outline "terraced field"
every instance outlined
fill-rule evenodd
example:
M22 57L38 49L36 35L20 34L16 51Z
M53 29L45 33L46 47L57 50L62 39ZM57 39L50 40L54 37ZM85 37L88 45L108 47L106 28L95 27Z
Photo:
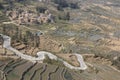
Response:
M67 70L67 69L63 67L59 67L55 65L51 65L38 63L33 63L25 60L17 59L16 60L10 59L12 60L8 60L0 61L0 80L67 80L65 77L65 73Z

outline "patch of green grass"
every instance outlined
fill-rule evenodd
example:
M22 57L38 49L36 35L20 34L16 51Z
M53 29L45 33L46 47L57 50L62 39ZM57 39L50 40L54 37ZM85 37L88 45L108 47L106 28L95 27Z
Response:
M19 77L19 75L14 74L16 73L12 73L10 74L14 77Z
M64 67L64 65L61 61L57 60L52 60L47 56L46 55L46 59L43 60L44 63L53 64L51 65L56 65Z

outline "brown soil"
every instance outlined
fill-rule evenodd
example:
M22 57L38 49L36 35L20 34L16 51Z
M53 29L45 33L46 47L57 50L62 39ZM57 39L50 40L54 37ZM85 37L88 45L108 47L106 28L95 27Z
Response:
M110 60L98 57L95 57L94 54L83 54L83 56L85 60L85 62L98 64L103 64L103 65L107 64L108 65L112 65L112 62Z
M41 37L40 35L40 45L39 45L41 50L44 50L54 52L60 52L62 48L62 45L54 40L50 39L49 37L45 37L43 34Z
M65 60L75 66L80 66L79 62L77 60L76 56L75 56L71 54L56 54L57 56Z
M5 54L9 55L13 55L14 53L13 52L2 47L2 45L0 45L0 55L5 55Z
M120 51L120 40L118 39L112 38L114 39L107 39L108 42L106 46L111 49L116 51Z

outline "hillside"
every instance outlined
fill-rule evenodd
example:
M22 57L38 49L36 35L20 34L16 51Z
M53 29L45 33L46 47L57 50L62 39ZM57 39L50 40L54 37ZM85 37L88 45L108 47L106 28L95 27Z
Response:
M15 55L15 53L3 47L4 40L0 35L0 75L0 80L29 80L38 80L36 79L43 80L99 80L119 80L120 71L120 35L120 0L63 0L0 0L0 33L11 37L11 46L25 55L29 55L35 57L37 56L37 52L41 51L45 51L49 52L66 61L74 66L80 66L75 56L73 56L74 52L82 55L86 64L89 67L85 70L72 70L64 66L61 62L53 61L48 58L41 63L38 62L34 64ZM24 70L23 67L27 67Z

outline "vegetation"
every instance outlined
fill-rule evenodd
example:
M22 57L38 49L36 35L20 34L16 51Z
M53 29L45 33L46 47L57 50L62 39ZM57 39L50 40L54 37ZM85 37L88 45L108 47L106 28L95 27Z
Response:
M66 80L73 80L72 75L67 71L66 71L64 76Z
M69 12L61 14L58 16L60 20L68 20L69 22L70 18L70 13Z
M63 8L69 7L75 9L79 8L77 3L72 3L74 2L68 3L68 1L66 0L51 0L56 4L58 4L57 9L59 10L63 10Z
M95 59L100 58L103 63L101 63L91 62L93 58L88 58L90 62L90 64L94 66L95 67L95 71L91 71L93 70L92 68L89 72L89 69L81 73L74 72L73 70L69 71L65 68L62 62L58 60L51 60L47 55L46 58L43 62L47 63L49 64L42 64L36 63L36 65L32 65L31 63L27 63L26 61L21 61L21 60L10 62L5 62L5 60L10 60L11 58L7 59L2 57L1 60L0 66L0 70L3 70L8 80L16 80L20 79L37 80L44 79L48 78L51 80L81 80L91 80L96 74L97 72L97 76L98 80L102 78L102 79L107 80L118 80L120 74L116 71L110 67L109 68L109 64L102 65L104 64L104 59L105 57L105 62L110 61L110 65L112 61L112 66L114 66L120 69L120 51L119 47L120 47L119 41L120 23L119 6L120 0L104 0L100 1L92 0L92 2L89 2L89 0L44 0L43 2L39 2L39 0L0 0L0 32L3 34L10 36L12 39L12 46L21 51L30 55L37 55L31 53L36 53L41 50L52 52L57 51L54 53L68 53L95 54ZM33 14L33 15L47 14L47 11L50 12L54 20L53 24L49 22L47 23L38 24L37 22L34 24L29 23L27 24L22 24L18 25L17 21L12 20L7 16L6 12L13 11L18 10L18 12L27 11ZM40 37L38 34L41 29L44 33L45 31L44 36ZM44 39L43 40L41 44L40 39ZM6 22L11 22L11 21L15 23L8 23ZM113 75L114 73L114 77L108 75ZM5 79L2 79L0 76L0 80L3 80ZM1 56L5 56L6 54L5 54ZM54 68L56 69L52 70L50 70ZM42 76L45 75L46 77ZM25 67L25 69L22 68ZM53 65L48 65L51 64ZM62 67L57 67L60 66ZM6 53L6 49L5 52Z
M29 80L33 79L37 80L42 79L48 79L50 76L50 79L60 79L58 78L62 79L62 75L59 74L62 74L63 68L53 65L49 65L37 63L33 64L29 62L24 61L26 60L21 60L19 59L15 60L11 59L11 61L4 61L8 64L4 64L4 65L8 66L4 68L6 69L3 69L7 75L6 76L7 79L10 80L14 80L18 79L18 80L22 79ZM3 66L0 66L0 70L2 67ZM18 71L15 70L18 69ZM10 69L10 73L9 71ZM1 76L0 78L1 80ZM64 78L63 80L65 80ZM54 74L56 75L53 75Z
M0 2L0 10L3 10L4 8L2 4Z
M2 25L1 29L2 27L1 32L6 35L11 36L12 40L12 42L16 43L14 42L21 42L19 43L24 44L29 47L31 46L35 47L39 47L40 42L39 41L39 36L35 33L34 35L32 32L28 31L21 31L21 29L16 26L11 24L12 25ZM29 45L28 46L28 44L29 44Z
M40 13L46 13L44 12L48 9L45 7L37 6L36 9L37 12Z
M47 55L46 57L43 61L44 63L53 64L51 65L56 65L64 67L64 65L61 61L57 60L51 60Z

